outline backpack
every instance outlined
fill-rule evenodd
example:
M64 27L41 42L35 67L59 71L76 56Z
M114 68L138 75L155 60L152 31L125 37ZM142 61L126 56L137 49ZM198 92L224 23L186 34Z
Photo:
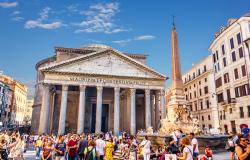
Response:
M85 158L85 160L97 160L96 149L94 146L91 150L90 149L89 151L87 147L87 151ZM95 151L95 155L93 155L93 149Z

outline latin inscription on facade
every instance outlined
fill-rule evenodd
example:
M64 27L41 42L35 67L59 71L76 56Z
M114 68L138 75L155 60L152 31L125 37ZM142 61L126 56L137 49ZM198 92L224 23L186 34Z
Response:
M94 78L77 77L69 77L69 80L72 81L78 81L90 83L103 83L103 84L107 83L118 84L133 85L146 85L146 83L142 81L128 80L124 80L110 79Z

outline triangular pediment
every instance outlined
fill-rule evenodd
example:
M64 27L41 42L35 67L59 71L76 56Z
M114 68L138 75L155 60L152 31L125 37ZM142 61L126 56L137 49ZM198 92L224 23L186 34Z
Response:
M61 62L53 64L49 66L44 67L40 70L64 73L89 74L98 75L103 75L125 77L131 77L148 78L165 79L167 78L163 75L155 71L143 64L117 51L111 49L100 51L97 52L82 56Z

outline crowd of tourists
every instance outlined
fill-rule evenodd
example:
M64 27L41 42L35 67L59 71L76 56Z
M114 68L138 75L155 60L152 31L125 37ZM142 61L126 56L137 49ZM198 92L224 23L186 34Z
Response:
M27 148L31 147L36 150L36 159L45 160L111 160L115 159L132 160L167 160L172 158L172 160L176 159L185 160L212 160L213 156L213 152L209 146L207 145L204 152L205 154L200 155L198 141L193 133L186 135L181 132L181 130L172 131L171 137L167 139L165 145L154 146L146 135L143 140L127 133L119 133L118 136L114 136L111 132L95 135L97 134L71 134L55 136L56 135L45 135L47 134L33 136L21 135L17 132L6 132L0 133L0 159L5 160L9 159L18 160L23 160ZM250 129L243 130L243 134L233 136L230 136L226 147L231 153L230 160L250 160Z
M149 159L164 160L166 155L176 155L176 158L183 160L189 160L198 159L199 151L198 146L198 142L193 133L190 133L188 136L182 135L177 131L173 132L173 136L170 139L167 146L159 146L154 149L150 141L146 135L140 143L137 138L131 135L124 133L122 133L117 136L113 136L111 132L106 133L97 135L91 134L69 134L62 136L55 137L55 136L44 135L37 137L35 141L36 153L36 159L49 160L55 159L56 160L104 160L112 160L116 158L118 159L139 160L151 160Z
M27 146L26 147L26 142L28 138L28 135L22 135L22 136L17 132L5 132L0 134L0 159L3 160L11 159L16 160L22 160L24 159L23 155Z

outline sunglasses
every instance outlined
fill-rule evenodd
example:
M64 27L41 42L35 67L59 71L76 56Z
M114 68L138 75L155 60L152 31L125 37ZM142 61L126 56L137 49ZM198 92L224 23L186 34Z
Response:
M240 141L244 142L248 142L250 140L246 139L244 139Z

